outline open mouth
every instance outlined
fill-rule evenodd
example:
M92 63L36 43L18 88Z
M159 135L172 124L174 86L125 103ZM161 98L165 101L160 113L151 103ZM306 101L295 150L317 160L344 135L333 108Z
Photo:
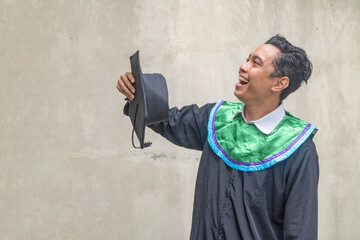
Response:
M241 85L245 85L249 83L249 80L241 76L239 76L239 81Z

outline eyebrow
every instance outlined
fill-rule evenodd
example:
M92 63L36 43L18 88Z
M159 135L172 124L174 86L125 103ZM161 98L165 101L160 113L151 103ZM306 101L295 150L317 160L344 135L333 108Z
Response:
M258 59L260 62L262 66L264 63L264 62L261 57L257 56L259 55L253 55L252 57L250 53L249 56L249 58L253 57L254 59Z

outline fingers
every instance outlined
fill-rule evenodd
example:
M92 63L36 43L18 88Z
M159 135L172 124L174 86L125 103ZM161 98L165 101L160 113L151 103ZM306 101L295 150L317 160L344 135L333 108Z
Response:
M135 88L133 86L133 82L134 84L135 80L132 74L128 72L123 75L127 75L122 78L122 79L124 83L128 89L129 90L130 90L133 95L135 92Z
M134 98L134 96L127 87L122 81L120 78L118 81L117 88L125 97L132 101Z
M126 97L132 101L134 98L135 89L132 84L136 81L135 80L131 73L128 72L122 75L121 75L117 82L117 86L116 86L119 91L120 92Z
M133 76L132 73L128 72L125 73L125 74L128 78L128 80L129 78L132 84L136 81L135 80Z

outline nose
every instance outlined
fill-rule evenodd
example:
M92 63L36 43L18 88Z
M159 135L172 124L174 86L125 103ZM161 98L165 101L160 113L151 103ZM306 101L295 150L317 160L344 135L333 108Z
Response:
M246 62L240 66L239 73L243 72L246 73L249 69L250 63L248 62L250 61Z

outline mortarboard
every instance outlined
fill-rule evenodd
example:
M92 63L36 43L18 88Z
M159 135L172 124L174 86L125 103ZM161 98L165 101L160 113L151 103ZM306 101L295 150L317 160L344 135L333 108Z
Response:
M145 126L148 125L164 121L168 119L168 114L169 110L168 103L168 92L165 78L160 74L155 73L153 74L143 74L140 67L139 50L135 54L130 57L131 69L135 81L134 85L135 91L134 100L129 102L127 111L133 125L132 140L133 147L142 149L151 145L151 142L144 142L145 132ZM134 139L134 130L140 142L140 147L135 147L133 137Z

